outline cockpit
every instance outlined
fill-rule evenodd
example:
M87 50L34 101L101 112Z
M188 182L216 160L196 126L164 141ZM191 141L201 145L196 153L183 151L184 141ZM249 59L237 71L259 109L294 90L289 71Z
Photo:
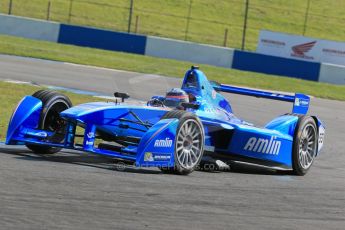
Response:
M181 107L181 103L193 103L197 100L196 96L200 95L200 85L198 77L194 70L198 68L199 67L192 67L192 69L186 73L185 77L183 81L182 86L181 88L174 88L167 92L165 96L166 97L160 96L155 96L146 104L148 105L158 107L162 107L179 108Z

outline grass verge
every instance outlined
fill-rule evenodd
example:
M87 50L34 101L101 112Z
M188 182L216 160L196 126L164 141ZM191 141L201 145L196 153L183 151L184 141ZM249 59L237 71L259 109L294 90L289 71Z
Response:
M157 58L139 55L88 48L53 43L9 36L0 35L0 53L61 61L117 69L168 76L178 77L182 77L186 69L190 67L192 63L166 59ZM276 76L236 70L205 65L201 67L210 80L215 80L223 83L273 90L304 93L318 97L339 100L345 100L345 86L334 85Z

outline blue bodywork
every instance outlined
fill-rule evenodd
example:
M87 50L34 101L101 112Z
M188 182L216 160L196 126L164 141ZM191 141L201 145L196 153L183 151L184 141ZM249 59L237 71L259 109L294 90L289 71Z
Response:
M181 88L195 98L192 102L199 107L185 109L196 114L201 120L205 133L205 151L216 158L234 159L287 169L292 169L292 151L296 126L298 122L298 115L307 114L310 100L308 96L301 94L287 95L230 86L209 81L202 71L194 68L186 72ZM6 144L12 145L27 144L32 144L80 150L135 162L139 166L151 166L170 167L174 166L175 138L179 120L175 118L171 119L161 119L161 117L171 109L166 107L156 107L144 104L109 102L97 102L78 105L63 111L60 115L67 123L66 135L63 142L55 143L48 138L55 133L37 129L43 103L37 98L30 96L25 96L19 104L11 117L7 134ZM233 112L230 104L220 92L232 93L283 101L293 103L291 114L282 115L272 120L264 127L257 127L236 117ZM96 140L99 135L111 140L121 140L122 145L116 148L100 148ZM75 144L76 126L82 127L84 131L82 144ZM318 130L324 134L324 127L317 117L313 117L318 125ZM163 100L163 96L152 96L156 99ZM322 140L317 148L320 152L322 145Z

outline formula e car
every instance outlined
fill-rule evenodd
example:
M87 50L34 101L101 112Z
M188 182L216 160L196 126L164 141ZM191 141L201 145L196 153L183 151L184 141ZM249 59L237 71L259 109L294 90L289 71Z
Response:
M87 103L74 106L66 96L57 92L45 90L38 91L31 96L24 97L19 103L10 120L5 144L12 145L25 145L34 152L40 154L48 154L55 153L63 148L74 149L107 156L126 161L132 162L141 167L158 167L164 172L180 174L188 174L195 170L205 156L225 162L238 161L280 169L291 170L298 175L304 175L309 169L322 147L326 128L316 116L306 116L309 106L310 98L304 94L287 95L236 87L209 81L203 72L194 66L185 73L181 89L175 89L166 96L153 96L147 104L132 102L124 102L130 96L125 93L115 93L116 101ZM258 127L236 117L230 104L221 93L223 92L265 98L293 103L292 112L278 117L269 122L263 127ZM78 135L77 129L83 131Z

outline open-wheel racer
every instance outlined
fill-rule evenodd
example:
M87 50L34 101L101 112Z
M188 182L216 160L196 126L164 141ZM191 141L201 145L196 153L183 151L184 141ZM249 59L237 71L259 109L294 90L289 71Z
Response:
M36 153L43 154L55 153L63 148L74 149L107 156L133 162L138 166L159 167L162 171L180 174L188 174L197 168L204 155L227 162L238 161L280 169L292 170L296 175L303 175L308 171L323 145L325 129L321 121L315 116L307 115L310 100L308 96L302 94L288 95L235 87L208 81L204 73L193 66L185 75L181 88L169 91L166 96L155 96L146 104L124 102L129 96L125 93L115 93L115 96L121 98L121 102L95 102L73 106L70 100L65 96L57 92L45 90L41 90L22 99L15 110L10 120L6 141L7 145L18 145L23 144ZM221 92L226 92L289 102L293 103L292 112L275 118L263 127L257 127L236 117L233 113L230 103L222 96ZM83 135L78 135L76 131L77 127L83 128ZM77 144L76 137L82 137L82 143Z

